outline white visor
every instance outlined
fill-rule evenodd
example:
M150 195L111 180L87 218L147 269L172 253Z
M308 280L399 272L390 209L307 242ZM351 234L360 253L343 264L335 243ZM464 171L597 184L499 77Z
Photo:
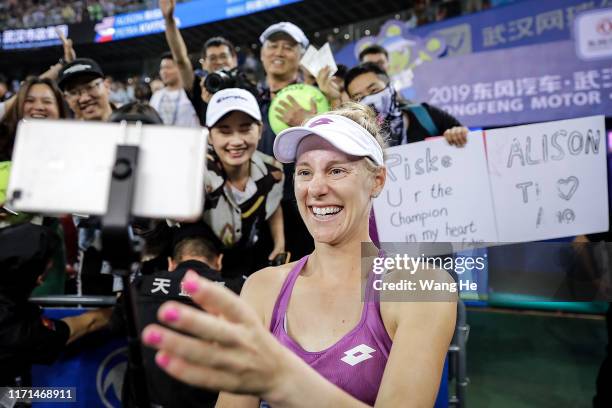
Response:
M375 138L364 128L352 120L339 115L329 114L322 114L312 118L302 126L289 128L279 133L275 139L273 149L276 159L283 163L290 163L296 161L297 149L299 144L304 137L311 135L316 135L322 138L344 153L360 157L368 157L380 166L384 166L383 150Z

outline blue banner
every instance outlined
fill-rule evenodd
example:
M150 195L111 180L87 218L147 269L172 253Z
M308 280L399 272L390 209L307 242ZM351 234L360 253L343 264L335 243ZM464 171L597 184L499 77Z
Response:
M127 343L125 339L112 336L105 330L89 335L69 346L55 364L49 366L39 365L34 365L32 369L32 376L33 386L46 387L76 387L76 402L68 405L75 408L80 407L121 407L121 395L124 377L127 366ZM83 309L53 309L45 309L45 315L51 318L60 319L64 317L83 313ZM33 403L34 408L55 408L61 405L57 403L41 403Z
M405 99L431 103L449 112L467 126L474 127L506 126L515 124L555 120L602 114L606 115L612 112L612 10L612 0L555 0L539 1L528 0L486 11L412 29L403 21L391 20L384 24L378 36L364 38L340 51L336 56L338 62L351 66L357 63L356 57L361 49L375 43L384 46L389 54L389 73L393 85Z
M68 24L59 25L35 28L19 29L6 30L0 34L2 49L6 50L42 47L57 45L61 45L61 41L58 33L62 33L66 37L70 36Z
M612 60L584 61L577 59L574 43L570 41L557 42L446 58L421 65L414 70L415 100L428 102L449 112L467 126L497 126L521 123L539 122L603 114L608 116L612 111Z
M612 7L612 0L524 0L513 4L494 8L484 11L406 30L410 35L422 38L438 36L446 43L447 51L445 57L485 51L572 39L573 21L579 13L597 8ZM360 50L359 45L351 42L335 55L337 61L350 67L358 63L357 56ZM370 37L369 43L382 43L390 36L382 29L379 37ZM360 44L366 45L369 41L360 40ZM406 59L406 54L396 58Z
M612 7L612 0L525 0L514 4L488 10L470 15L416 28L413 33L421 37L429 35L434 31L456 39L447 38L447 42L454 43L449 51L449 56L458 53L487 51L571 39L574 19L579 13L597 8Z
M190 2L177 4L175 11L175 18L180 29L250 14L269 9L302 1L303 0L195 0ZM106 42L164 32L164 21L160 8L151 10L141 11L104 18L95 28L96 33L95 42Z

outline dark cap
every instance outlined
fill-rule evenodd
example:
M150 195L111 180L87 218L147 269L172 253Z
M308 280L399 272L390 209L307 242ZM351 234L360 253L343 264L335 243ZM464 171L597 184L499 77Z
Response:
M60 71L58 77L58 85L60 89L65 90L66 84L76 78L89 77L92 79L99 78L103 78L104 76L103 72L99 65L94 60L87 58L78 58L63 67Z

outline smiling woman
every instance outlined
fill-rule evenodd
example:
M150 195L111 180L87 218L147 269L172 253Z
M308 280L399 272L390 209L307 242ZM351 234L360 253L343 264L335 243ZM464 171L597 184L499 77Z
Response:
M18 124L20 120L25 118L48 119L54 119L67 118L68 115L66 106L61 92L53 80L48 79L34 78L30 78L23 83L16 97L16 102L11 107L0 124L3 129L0 141L0 161L7 161L11 158L14 140Z
M254 96L244 89L230 88L216 92L211 99L206 114L206 124L210 130L209 141L208 170L205 176L207 195L203 217L203 221L208 224L222 243L224 256L223 269L224 275L231 278L246 276L267 265L284 251L285 243L282 220L282 211L279 205L282 194L283 177L282 166L276 160L256 150L262 131L261 113Z
M170 302L160 307L158 317L172 329L158 325L148 326L143 333L143 342L160 350L155 361L171 375L190 384L223 391L216 406L256 408L264 401L275 407L365 407L416 407L433 406L442 372L443 363L454 329L456 306L454 301L382 302L369 283L374 274L370 273L364 286L362 267L367 271L378 251L369 238L368 219L373 200L382 190L386 177L382 140L373 110L353 103L342 109L314 117L300 127L288 129L277 136L274 146L275 156L282 162L296 162L295 195L300 213L315 241L315 252L296 262L259 271L248 279L239 298L225 289L192 274L186 275L182 286L208 314ZM430 276L440 281L451 281L445 271L429 270Z

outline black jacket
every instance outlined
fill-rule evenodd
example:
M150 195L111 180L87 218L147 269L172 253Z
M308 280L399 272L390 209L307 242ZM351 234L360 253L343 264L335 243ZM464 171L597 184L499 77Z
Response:
M186 294L182 294L181 282L187 270L193 270L201 276L214 281L221 282L221 275L201 262L190 260L179 264L174 272L159 271L149 275L142 276L135 282L136 288L136 319L139 333L149 324L155 323L160 324L156 317L158 308L166 301L173 300L197 307ZM156 351L143 345L142 354L150 402L164 407L186 408L191 407L214 407L219 393L208 391L194 387L174 379L158 367L154 360ZM125 311L121 298L113 313L111 320L111 328L114 332L123 334L127 333ZM135 399L133 393L134 387L131 381L130 375L126 375L123 388L122 402L125 407L135 406Z
M44 318L39 307L28 302L29 296L36 284L37 278L44 273L51 255L60 242L56 234L46 227L26 223L5 228L0 230L0 386L8 386L15 385L15 377L21 377L23 386L29 385L31 365L35 363L42 364L50 364L59 356L69 337L69 328L63 321Z

